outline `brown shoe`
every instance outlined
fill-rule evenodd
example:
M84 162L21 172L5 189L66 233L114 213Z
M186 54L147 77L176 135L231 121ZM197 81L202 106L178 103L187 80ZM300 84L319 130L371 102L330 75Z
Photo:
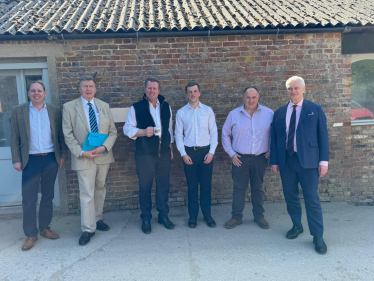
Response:
M240 219L231 218L230 220L226 222L225 227L225 228L230 229L234 228L238 225L242 224L242 220Z
M40 232L40 235L45 237L49 239L58 239L59 237L60 236L49 229L44 229L44 230Z
M34 245L34 244L38 239L38 237L28 237L22 247L22 250L27 250L31 249Z
M269 224L268 223L264 218L259 218L261 219L254 219L254 222L258 224L260 228L267 229L269 228Z

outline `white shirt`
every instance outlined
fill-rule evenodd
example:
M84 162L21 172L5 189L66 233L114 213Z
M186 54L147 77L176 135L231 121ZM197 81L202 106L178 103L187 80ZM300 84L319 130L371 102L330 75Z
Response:
M135 110L133 106L131 106L130 110L127 116L125 124L123 128L123 131L125 135L134 140L138 137L135 137L136 133L138 132L139 128L137 128L137 123L135 114ZM160 127L161 128L160 133L161 136L162 134L162 130L160 114L160 103L158 99L156 103L156 109L149 101L149 107L151 115L155 123L156 127ZM170 106L169 107L170 112L169 131L171 139L171 143L175 142L174 141L173 131L172 126L172 112Z
M83 105L83 107L86 117L88 125L88 127L90 128L90 132L91 130L89 115L89 107L88 103L90 103L82 97L84 96L81 96L81 100ZM93 98L90 102L92 107L95 112L97 125L98 130L99 130L100 124L100 116L99 111L96 106Z
M186 155L185 146L189 147L198 146L206 146L210 145L209 153L214 154L218 143L218 136L215 118L213 111L210 107L199 102L198 106L195 109L191 107L189 103L180 109L178 111L176 117L175 138L177 147L182 157Z
M290 120L292 114L293 108L294 103L292 103L291 100L287 108L286 119L286 141L288 137L288 136ZM298 125L302 108L304 98L298 104L297 102L296 112L296 116L295 131L296 132ZM294 138L294 151L297 152L297 143L296 141L297 135L295 132ZM320 160L319 165L324 166L328 166L328 161L321 161Z
M50 125L50 121L46 104L45 102L43 107L40 111L35 108L30 100L29 110L30 130L29 150L29 154L35 154L53 152L55 151L52 136Z

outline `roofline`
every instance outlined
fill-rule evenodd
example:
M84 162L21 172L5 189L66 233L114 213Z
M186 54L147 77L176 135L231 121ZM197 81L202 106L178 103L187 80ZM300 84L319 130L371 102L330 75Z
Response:
M212 36L239 35L250 35L273 34L289 34L312 33L352 33L374 31L374 26L368 26L352 27L346 26L344 27L331 27L325 28L321 27L315 28L286 28L282 29L278 28L270 29L253 29L231 30L220 30L176 31L146 31L140 32L108 33L91 33L71 34L73 33L65 34L46 34L42 35L38 34L36 35L0 35L0 41L37 40L65 40L88 39L99 39L122 38L140 38L163 37L184 37L203 36L207 37Z

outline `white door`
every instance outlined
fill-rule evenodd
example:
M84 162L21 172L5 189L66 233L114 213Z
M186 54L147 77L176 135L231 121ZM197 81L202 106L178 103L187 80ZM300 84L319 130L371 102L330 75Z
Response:
M17 171L13 168L10 145L11 125L11 114L12 110L16 105L28 102L27 89L27 85L34 80L42 80L46 87L47 95L46 101L50 102L49 80L47 67L47 63L30 64L14 64L4 65L0 64L0 207L17 206L22 205L21 184L21 173ZM57 181L55 187L55 194L54 205L59 206L60 200Z

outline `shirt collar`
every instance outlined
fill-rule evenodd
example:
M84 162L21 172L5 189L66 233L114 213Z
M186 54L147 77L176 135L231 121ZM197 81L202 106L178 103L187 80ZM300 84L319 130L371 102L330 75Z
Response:
M200 108L198 107L203 108L204 108L204 106L199 100L199 103L197 107L195 108ZM187 105L188 109L195 109L193 108L192 108L190 104L188 102Z
M81 96L81 100L83 104L83 105L87 105L89 103L85 98L84 100L83 96ZM92 98L91 102L90 100L91 105L95 105L94 98Z
M297 107L302 107L303 101L305 99L302 99L298 104L297 102ZM294 105L290 100L288 107L288 108L292 108L293 104Z
M157 99L156 106L157 108L157 105L160 105L159 99ZM149 102L149 106L153 106L151 102Z
M33 107L33 105L31 101L30 102L29 107ZM43 108L46 108L46 102L44 102L44 104Z
M256 108L255 112L261 110L263 106L258 103L257 110ZM241 108L241 111L244 112L242 113L247 112L244 107L244 104Z

